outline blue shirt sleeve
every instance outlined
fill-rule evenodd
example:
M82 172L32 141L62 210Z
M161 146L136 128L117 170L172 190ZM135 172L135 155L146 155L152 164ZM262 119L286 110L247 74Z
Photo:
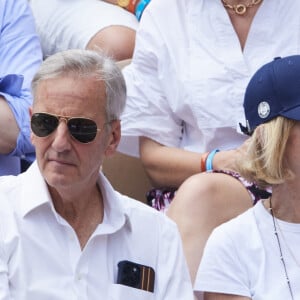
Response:
M34 152L34 148L30 141L29 108L32 104L31 85L31 81L38 68L42 61L42 55L41 48L38 36L36 32L34 19L27 0L2 0L0 3L0 25L1 23L0 33L0 93L7 101L17 121L20 131L17 141L17 147L9 154L12 155L33 158Z

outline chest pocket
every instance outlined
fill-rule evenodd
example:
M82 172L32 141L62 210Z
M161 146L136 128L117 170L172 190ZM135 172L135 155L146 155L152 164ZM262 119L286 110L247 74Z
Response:
M122 300L126 299L135 300L151 300L155 299L154 297L154 293L153 293L135 288L124 286L126 285L116 284L111 284L109 288L108 293L109 300Z

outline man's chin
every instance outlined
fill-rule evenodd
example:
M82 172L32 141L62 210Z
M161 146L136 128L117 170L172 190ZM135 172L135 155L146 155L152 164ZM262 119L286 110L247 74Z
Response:
M49 172L45 174L44 175L44 176L48 185L56 189L63 188L65 188L75 183L74 182L72 179L72 176L71 176L65 173Z

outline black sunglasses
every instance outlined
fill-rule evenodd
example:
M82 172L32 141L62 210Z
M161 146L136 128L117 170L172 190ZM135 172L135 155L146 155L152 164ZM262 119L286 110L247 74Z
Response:
M41 137L45 137L53 133L57 128L61 119L66 121L67 126L70 134L75 140L81 143L88 143L92 142L95 138L97 134L97 132L102 130L97 128L97 124L92 120L87 118L81 117L69 117L56 115L45 113L34 113L31 118L31 127L32 131L36 136Z

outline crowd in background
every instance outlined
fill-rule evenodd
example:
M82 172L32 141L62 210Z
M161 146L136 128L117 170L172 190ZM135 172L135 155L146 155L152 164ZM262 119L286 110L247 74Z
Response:
M196 281L197 297L207 299L258 299L251 282L242 288L229 290L202 287L200 280L204 274L199 267L207 240L215 228L250 209L263 199L269 199L276 184L261 185L257 177L243 175L240 164L248 151L251 139L245 119L244 102L246 89L250 80L257 70L277 57L286 57L300 54L300 19L299 15L300 3L292 0L283 1L259 0L246 1L204 0L73 0L53 0L46 4L41 0L1 0L0 67L0 175L20 174L25 161L29 166L35 159L35 149L32 143L36 134L30 130L31 118L29 112L33 102L31 82L42 62L53 55L71 49L84 49L98 52L119 62L130 59L130 64L122 70L126 85L126 102L123 113L118 116L122 132L117 150L126 154L139 157L154 187L145 196L145 202L160 212L163 218L171 218L178 227L192 285ZM208 273L212 260L209 256L214 242L210 242L203 270ZM286 221L298 224L297 212L293 219L277 213ZM291 298L300 293L295 287L288 285ZM269 113L270 108L266 104L261 110L255 108L260 114ZM272 200L267 200L267 209L272 213ZM52 119L48 122L60 122L60 118ZM281 97L289 98L290 94L282 93ZM214 232L213 241L219 236ZM68 127L71 122L65 117ZM276 199L274 204L278 210Z

